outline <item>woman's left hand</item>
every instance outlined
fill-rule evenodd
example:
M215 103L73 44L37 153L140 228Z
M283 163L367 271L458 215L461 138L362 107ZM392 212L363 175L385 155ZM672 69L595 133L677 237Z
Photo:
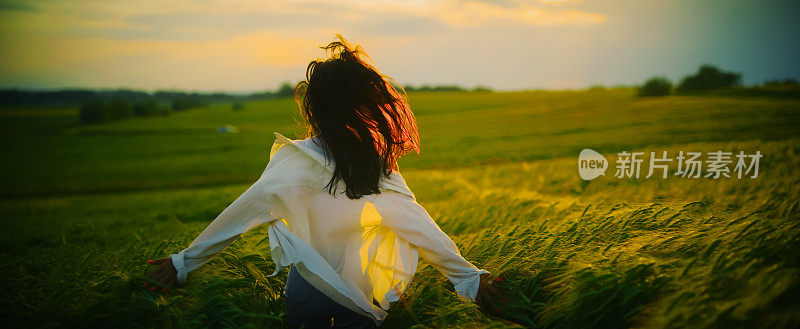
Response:
M148 260L148 263L154 265L159 266L147 276L148 279L156 282L162 289L166 290L166 288L171 286L177 282L177 271L174 266L172 262L171 258L163 258L165 259L153 260ZM144 284L145 286L148 284Z

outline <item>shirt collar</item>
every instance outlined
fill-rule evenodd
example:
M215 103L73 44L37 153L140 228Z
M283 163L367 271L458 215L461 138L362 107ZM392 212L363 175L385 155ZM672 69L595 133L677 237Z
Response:
M327 170L332 173L335 168L333 161L328 160L319 144L319 139L315 136L310 137L303 140L291 140L277 132L273 132L276 137L275 144L293 145L315 160ZM381 188L395 191L409 196L415 198L405 181L398 171L393 171L388 177L382 177L381 184Z

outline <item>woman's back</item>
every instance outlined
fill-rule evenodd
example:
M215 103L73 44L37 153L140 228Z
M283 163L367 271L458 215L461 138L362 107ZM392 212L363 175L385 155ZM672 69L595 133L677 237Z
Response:
M416 201L399 172L395 171L379 183L379 192L352 199L340 194L331 194L325 187L335 165L319 152L310 139L294 141L276 133L276 140L272 148L270 161L260 178L212 222L189 247L171 257L181 283L186 280L187 274L212 258L241 234L262 224L268 224L271 256L278 269L293 265L307 282L339 304L378 323L384 319L391 302L397 301L416 273L418 256L422 256L446 275L454 285L457 293L470 299L475 299L481 274L486 273L463 259L455 245Z
M296 157L295 164L284 168L302 167L304 171L317 178L297 178L306 182L317 182L295 193L306 209L293 211L294 217L287 220L290 231L299 236L325 260L334 272L357 287L370 303L374 300L387 307L404 289L415 272L418 255L416 247L398 237L384 221L373 202L380 202L383 198L402 195L412 201L414 196L406 186L399 172L395 171L379 185L380 194L366 195L356 199L347 198L342 187L336 196L324 189L330 179L334 163L325 156L315 137L293 142L278 134L276 144L291 145L287 148L280 146L274 157L290 156L281 152L303 153L306 157ZM313 285L317 285L320 279L314 274L301 269L300 273ZM295 175L276 171L271 175Z
M309 139L291 140L277 133L266 169L255 183L217 217L186 249L170 257L180 283L185 282L189 272L201 266L246 231L265 224L269 233L270 253L278 271L289 266L304 279L300 286L311 286L335 304L380 324L385 318L391 302L398 300L416 272L418 257L421 256L438 269L453 283L457 294L475 300L483 271L466 261L460 254L457 247L418 203L397 169L397 159L411 151L420 151L415 119L407 102L384 76L360 58L360 47L351 48L342 38L323 48L333 53L329 59L310 62L306 80L298 85L298 102L309 125Z

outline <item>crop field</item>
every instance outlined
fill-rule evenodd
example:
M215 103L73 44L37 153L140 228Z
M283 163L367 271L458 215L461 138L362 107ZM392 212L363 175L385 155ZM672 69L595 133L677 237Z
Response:
M403 158L400 170L420 202L472 263L505 278L500 284L508 296L495 314L483 314L475 304L457 298L446 278L424 261L400 302L394 304L382 328L507 327L558 328L789 328L800 326L800 108L799 99L716 96L636 98L631 88L581 91L480 92L421 92L408 95L420 126L422 153ZM27 327L279 328L282 324L284 272L276 278L265 278L275 268L269 255L266 231L255 229L239 239L208 264L190 275L188 284L158 294L140 287L151 266L144 262L180 251L259 176L266 165L275 130L291 138L301 138L296 106L290 98L248 103L242 111L233 111L230 104L217 104L163 117L140 118L87 126L78 125L77 109L0 110L0 183L2 226L0 233L0 325ZM647 162L640 178L615 178L615 160L621 151L636 152L737 152L762 153L758 177L691 178L678 176L673 162L667 178L647 176ZM604 154L610 163L605 175L585 182L578 175L578 153L587 147ZM217 133L216 128L227 123L239 128L236 134Z

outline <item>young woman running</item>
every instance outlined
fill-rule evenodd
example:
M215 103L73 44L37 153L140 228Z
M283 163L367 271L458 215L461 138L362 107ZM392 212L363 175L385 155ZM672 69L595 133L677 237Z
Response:
M419 139L415 119L408 103L392 84L390 78L381 74L361 57L366 55L360 47L352 47L339 35L338 40L323 47L328 58L312 61L307 67L306 80L297 85L296 100L308 125L308 139L291 140L277 133L266 169L255 183L221 213L187 248L167 258L149 262L159 267L147 277L167 286L185 282L189 273L208 261L243 233L267 223L272 258L277 267L272 277L283 267L291 266L284 292L286 308L285 324L293 328L369 328L379 326L385 318L391 302L397 301L415 274L419 255L439 270L453 283L456 294L468 299L490 304L499 293L492 287L488 272L477 268L462 257L457 247L417 201L398 170L397 161L402 155L419 150Z

